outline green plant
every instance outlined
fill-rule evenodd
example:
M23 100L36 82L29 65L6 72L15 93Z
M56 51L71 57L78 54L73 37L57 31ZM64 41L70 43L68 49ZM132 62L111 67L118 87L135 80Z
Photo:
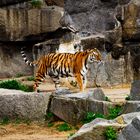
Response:
M33 88L27 86L22 84L19 82L15 80L7 80L9 81L4 81L0 82L0 88L11 89L21 90L27 92L32 92L33 90Z
M104 133L106 140L117 140L117 133L115 129L113 127L109 126L110 127L107 127Z
M50 127L54 126L54 123L50 122L49 123L48 121L47 126Z
M72 130L72 127L70 126L65 122L65 123L58 125L57 128L58 131L67 131Z
M17 73L15 77L18 78L23 76L23 74L22 73L18 73L18 75Z
M48 111L45 116L45 119L48 120L50 120L53 116L54 118L54 114L53 113Z
M120 106L116 106L114 107L110 107L109 110L109 114L105 117L108 119L113 119L117 117L122 110L122 107Z
M87 112L86 116L85 117L82 121L84 123L88 123L97 118L105 118L105 116L103 114L91 112Z
M31 5L35 8L41 8L42 4L43 4L42 1L43 0L31 0Z
M124 99L127 100L131 100L131 99L130 95L126 95L128 96Z
M22 121L21 119L17 117L14 121L15 124L19 124L23 122Z
M32 76L30 77L28 77L27 80L30 81L34 81L36 79Z
M106 95L105 97L105 101L111 102L111 101Z
M10 123L10 121L8 117L7 116L3 118L0 122L1 125L6 125Z
M31 120L27 119L25 120L22 121L22 122L28 125L32 124L31 123Z
M74 135L74 133L70 133L68 136L68 138L69 138Z

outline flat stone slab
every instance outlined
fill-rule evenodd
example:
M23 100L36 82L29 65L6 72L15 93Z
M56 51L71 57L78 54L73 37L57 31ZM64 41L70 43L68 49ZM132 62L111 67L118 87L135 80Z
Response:
M56 94L54 94L52 98L51 103L50 111L56 115L56 116L69 123L75 125L79 123L85 116L87 112L91 112L98 113L107 114L110 106L114 106L115 105L110 102L108 102L104 100L105 98L103 91L100 89L93 89L95 90L90 90L83 93L78 93L70 94L70 92L69 91L65 91L65 94L62 94L62 92L60 92Z
M48 104L50 99L51 93L41 93L29 92L25 92L17 90L0 89L0 119L4 119L2 118L7 117L10 119L15 119L17 118L33 120L42 120L45 118L47 107L48 109Z

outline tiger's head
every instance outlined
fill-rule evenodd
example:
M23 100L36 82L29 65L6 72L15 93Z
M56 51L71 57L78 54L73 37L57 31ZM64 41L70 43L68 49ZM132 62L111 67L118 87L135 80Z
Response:
M89 54L88 61L91 63L96 62L100 63L102 59L100 51L96 48L92 49L87 50L88 54Z

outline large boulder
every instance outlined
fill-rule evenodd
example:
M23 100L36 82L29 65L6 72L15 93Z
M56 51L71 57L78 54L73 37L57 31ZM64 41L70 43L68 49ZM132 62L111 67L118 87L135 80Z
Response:
M36 93L32 92L28 93L16 90L0 89L0 119L4 119L6 117L10 119L15 119L20 118L18 119L33 120L44 120L45 118L46 113L48 106L50 98L51 93Z
M131 0L131 2L127 5L123 7L123 15L122 19L123 19L122 23L123 31L123 39L126 40L133 40L131 39L139 40L140 38L140 14L139 16L140 8L140 1L138 0Z
M111 126L111 127L115 129L118 135L120 133L120 129L121 130L129 124L132 123L137 127L139 128L139 119L138 119L134 121L131 121L135 118L140 115L140 113L138 112L136 113L132 113L124 114L120 116L113 120L107 120L103 119L99 118L101 119L98 118L89 123L82 126L73 136L68 139L71 140L104 140L106 139L104 134L105 134L106 129ZM128 133L131 135L132 135L131 130L126 132L125 129L124 129L120 135L121 138L123 134L124 135L127 137L126 138L129 136L126 136ZM136 136L132 136L129 138L135 137L139 138L135 135L137 135L137 131L134 130L135 134L134 135ZM129 140L129 139L118 139L121 140ZM133 130L135 128L132 128L132 132ZM135 139L133 140L138 140L139 139ZM131 139L132 140L134 139Z
M127 101L124 106L122 113L128 113L135 112L139 112L140 110L140 101Z
M130 93L131 97L132 100L136 100L139 101L140 99L140 79L138 80L133 81L132 86L131 84L131 89Z
M104 102L105 98L103 91L100 89L96 89L94 90L88 91L84 93L77 93L69 94L69 92L67 92L68 94L57 95L53 95L51 102L51 104L50 111L56 115L56 116L65 121L69 123L74 125L78 124L81 120L83 120L87 112L91 112L98 113L107 114L108 112L109 107L114 105L110 102L105 101ZM61 92L60 92L56 94L61 94Z
M115 122L109 120L101 119L96 119L91 122L82 126L78 132L68 139L71 140L105 140L105 136L104 133L109 126L110 128L110 126L114 128L116 131L117 132L124 127L124 126Z
M127 125L122 131L118 138L118 140L139 140L140 138L140 116L138 116L132 120L131 124Z

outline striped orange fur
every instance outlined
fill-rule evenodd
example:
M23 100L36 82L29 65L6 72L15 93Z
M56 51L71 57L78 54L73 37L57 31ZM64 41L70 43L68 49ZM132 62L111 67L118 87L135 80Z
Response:
M59 77L65 77L74 76L80 89L80 91L83 91L86 86L86 76L88 69L88 63L92 63L96 61L99 62L101 61L101 55L98 49L94 48L95 49L86 50L82 52L76 52L75 54L67 53L50 53L40 57L37 61L32 62L28 61L24 52L24 50L21 50L21 53L24 60L28 65L32 66L37 65L34 87L36 89L43 80L45 79L46 75L48 75L53 78L53 80L55 83L57 89L57 82L59 81Z

